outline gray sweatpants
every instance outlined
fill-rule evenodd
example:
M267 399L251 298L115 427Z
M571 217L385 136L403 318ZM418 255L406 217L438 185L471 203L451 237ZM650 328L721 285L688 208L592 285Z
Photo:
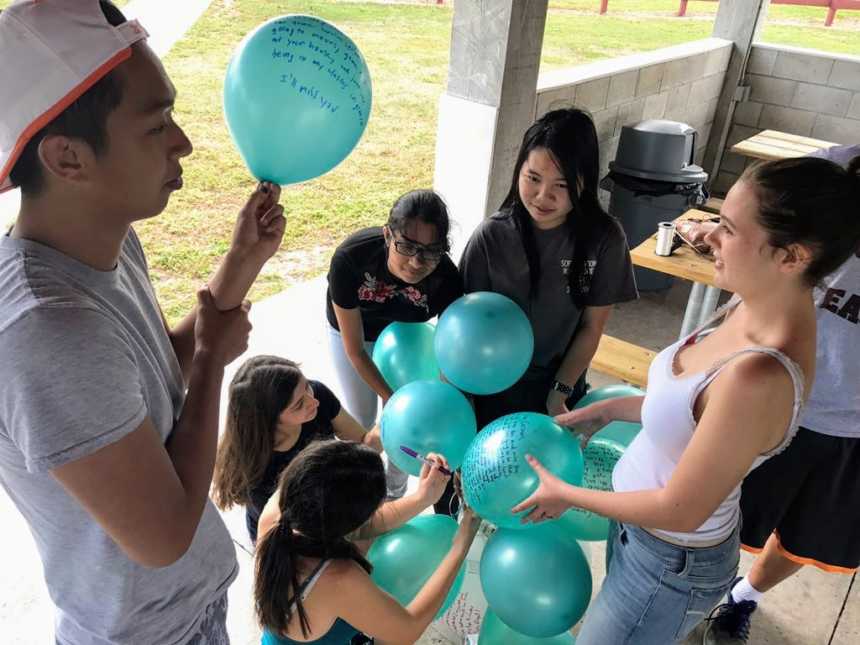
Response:
M376 421L378 410L378 396L355 370L346 353L340 332L327 324L331 357L342 391L344 408L365 428L372 428ZM408 482L408 474L399 469L394 463L386 458L386 476L389 498L400 498L405 494ZM364 344L368 356L372 356L375 342L367 340Z

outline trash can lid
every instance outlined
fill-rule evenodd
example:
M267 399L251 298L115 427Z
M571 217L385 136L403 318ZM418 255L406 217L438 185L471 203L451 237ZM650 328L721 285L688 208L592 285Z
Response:
M697 135L696 130L687 124L668 120L646 120L632 126L624 126L620 135L616 158L609 166L613 172L629 175L643 179L684 183L706 182L707 175L702 168L694 163Z

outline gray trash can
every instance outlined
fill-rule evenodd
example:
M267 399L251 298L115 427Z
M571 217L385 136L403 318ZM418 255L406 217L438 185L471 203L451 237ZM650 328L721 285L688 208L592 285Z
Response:
M690 208L703 204L707 197L704 186L708 176L700 166L694 164L697 134L695 129L683 123L663 120L650 120L622 128L615 160L609 164L610 172L599 185L610 192L609 213L619 219L625 231L630 247L634 247L656 232L658 222L671 221ZM656 291L669 288L673 282L671 277L658 272L636 267L635 272L638 288L642 291Z

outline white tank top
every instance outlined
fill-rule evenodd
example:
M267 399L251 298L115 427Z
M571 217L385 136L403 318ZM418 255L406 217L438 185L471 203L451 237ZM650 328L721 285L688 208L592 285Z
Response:
M793 381L795 394L792 418L782 441L776 448L757 457L751 466L750 471L770 457L784 450L795 436L804 392L804 374L797 364L780 351L769 347L753 346L731 354L706 371L677 377L673 372L674 357L680 348L703 334L697 331L663 350L654 359L649 369L648 386L641 413L643 428L626 450L613 471L613 486L615 491L624 492L662 488L666 486L693 435L696 427L693 410L696 398L730 361L737 356L751 352L764 353L777 359L788 371ZM674 532L648 529L656 535L666 537L669 541L694 546L698 544L713 544L730 536L738 522L740 489L740 483L696 531L689 533ZM737 303L730 303L719 313L720 318Z

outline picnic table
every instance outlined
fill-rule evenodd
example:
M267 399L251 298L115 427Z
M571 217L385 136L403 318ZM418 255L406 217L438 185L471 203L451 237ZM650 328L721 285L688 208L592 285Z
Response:
M693 285L687 303L679 337L683 337L705 322L715 311L721 291L714 283L714 267L713 260L697 253L685 244L668 256L655 255L656 233L646 239L631 251L633 265L658 271L676 277L692 281ZM642 387L647 385L648 368L656 352L623 340L604 334L589 367ZM691 208L673 221L677 223L685 219L709 220L714 214L701 210Z
M655 255L656 233L631 250L631 258L634 265L654 270L676 277L692 281L693 285L687 303L679 337L685 336L698 326L705 323L715 310L721 291L714 283L714 264L712 259L698 253L686 245L682 245L669 256ZM690 209L674 220L676 224L685 219L694 219L707 220L714 215L702 210Z
M765 130L740 142L731 147L730 151L747 157L765 160L778 160L805 156L816 151L829 148L837 144L832 142L786 133L774 130Z

